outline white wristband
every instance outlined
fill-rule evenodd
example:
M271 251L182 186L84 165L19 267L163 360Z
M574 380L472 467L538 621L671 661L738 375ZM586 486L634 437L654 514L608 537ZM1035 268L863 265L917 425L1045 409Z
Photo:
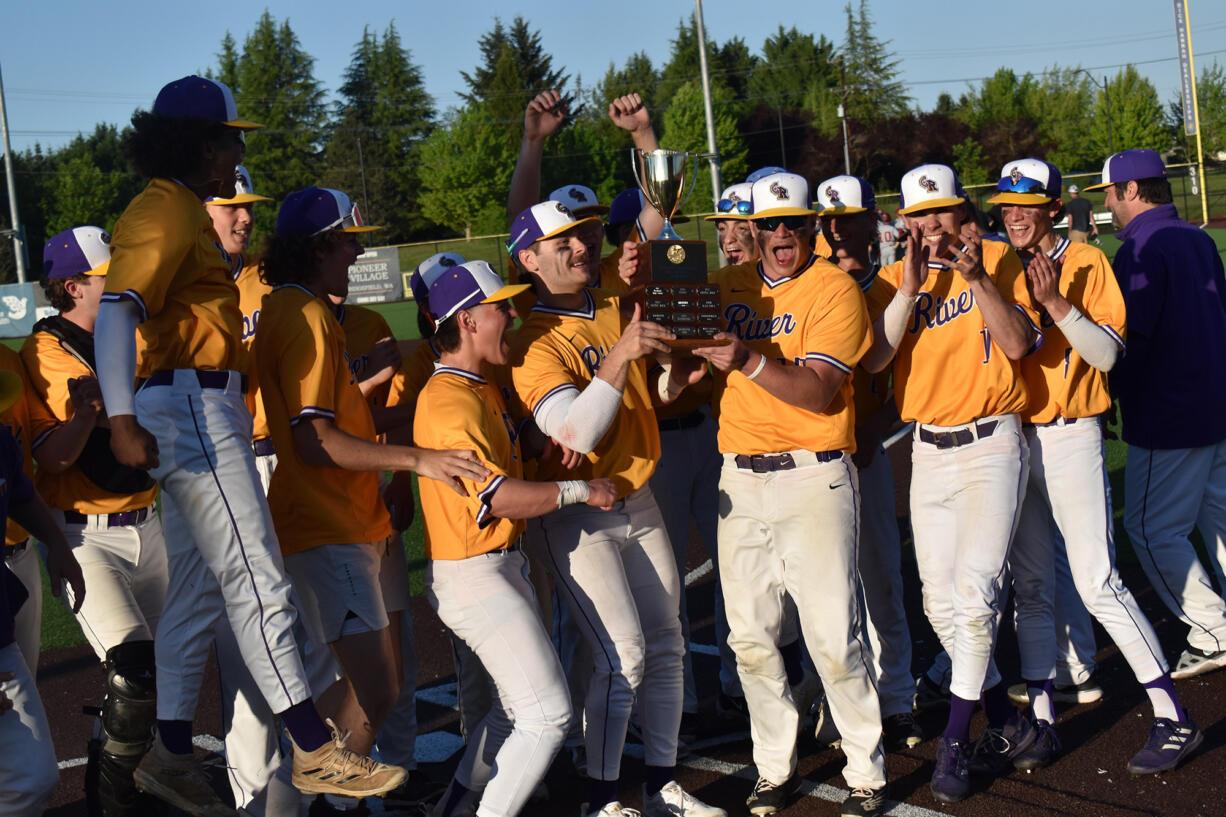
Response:
M752 372L745 375L747 379L752 381L759 375L766 365L766 359L765 355L760 355L759 362Z
M588 483L582 480L557 481L559 491L556 508L587 502L590 496L590 489Z

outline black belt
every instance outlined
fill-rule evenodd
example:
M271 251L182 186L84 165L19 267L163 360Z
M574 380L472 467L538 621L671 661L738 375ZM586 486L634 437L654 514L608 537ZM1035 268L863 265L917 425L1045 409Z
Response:
M256 456L269 456L275 454L274 443L270 437L265 437L253 441L252 447Z
M769 455L736 455L735 460L736 467L747 470L751 470L755 473L763 473L796 469L796 464L791 453ZM840 459L843 455L843 451L824 451L813 453L819 463L826 463Z
M1059 418L1059 417L1049 422L1041 423L1034 423L1026 424L1035 427L1051 427L1059 425L1071 425L1076 423L1081 419L1089 419L1087 418Z
M998 421L975 423L976 433L972 433L969 429L962 429L946 432L933 432L920 425L918 435L921 442L931 444L940 449L954 448L969 444L978 439L982 439L992 436L998 425Z
M227 370L214 370L196 369L195 373L200 387L207 389L225 389L229 387L231 373ZM149 386L164 386L173 384L175 370L160 370L141 382L138 388ZM248 389L248 378L247 374L240 374L240 385L242 392L246 393Z
M699 410L694 411L681 417L659 419L657 422L659 431L668 431L683 430L696 427L702 424L705 418L703 413Z
M140 509L106 514L107 528L136 525L145 521L149 516L151 508L148 506ZM86 524L89 519L89 515L70 510L64 511L65 522L69 524Z

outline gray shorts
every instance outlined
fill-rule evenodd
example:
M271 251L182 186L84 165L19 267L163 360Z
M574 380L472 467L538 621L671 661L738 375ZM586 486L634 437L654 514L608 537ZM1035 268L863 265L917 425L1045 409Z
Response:
M311 636L320 643L331 644L345 635L379 631L389 626L380 578L385 541L374 543L341 544L320 546L285 557L285 566L293 581L300 606L299 612Z

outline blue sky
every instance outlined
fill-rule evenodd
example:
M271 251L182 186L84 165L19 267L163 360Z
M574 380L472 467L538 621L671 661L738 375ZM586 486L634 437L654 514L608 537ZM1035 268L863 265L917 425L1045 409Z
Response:
M112 4L47 0L7 4L5 45L0 55L13 148L60 145L99 122L126 123L135 107L148 107L162 83L213 66L221 39L228 29L240 43L265 7L279 20L288 18L305 51L316 57L315 76L330 93L336 88L365 25L380 32L393 19L440 110L456 104L463 84L459 71L472 69L478 61L477 38L491 27L496 14L507 22L519 13L534 25L555 62L589 85L636 50L645 50L657 66L665 62L678 22L693 12L693 0L532 0L450 0L367 0L363 3L271 0L267 5L221 0L190 4L168 0L118 0ZM1179 92L1172 0L1120 0L1075 4L1038 0L1022 4L985 2L954 6L899 0L875 0L869 4L879 38L892 41L911 95L919 106L930 109L940 92L963 93L970 82L1007 65L1018 71L1038 71L1055 64L1091 67L1098 78L1130 61L1155 84L1164 104ZM708 37L719 42L740 35L754 51L781 25L820 34L840 44L845 21L841 0L775 0L766 4L705 0L704 15ZM1215 59L1226 66L1226 7L1218 0L1188 0L1198 69Z

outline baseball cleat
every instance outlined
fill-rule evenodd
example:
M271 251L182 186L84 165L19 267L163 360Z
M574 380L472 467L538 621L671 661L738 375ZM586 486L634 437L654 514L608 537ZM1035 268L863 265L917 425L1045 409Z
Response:
M640 811L623 806L619 801L614 801L607 804L598 811L587 811L587 803L582 804L581 810L581 814L587 817L640 817Z
M142 759L133 776L137 788L195 817L235 817L236 811L222 802L212 787L201 766L193 754L181 755L170 752L159 739L155 739L152 746Z
M749 711L744 696L731 696L721 691L717 697L716 706L716 713L720 718L732 721L742 721L748 725L749 719Z
M308 794L333 794L354 797L377 796L396 788L404 782L407 772L401 767L379 762L346 748L348 733L342 734L330 719L325 721L332 731L332 741L313 751L306 751L294 744L293 766L291 784L301 792Z
M797 792L799 787L799 778L794 775L785 782L777 785L764 778L759 778L745 803L751 815L768 815L776 813L786 807Z
M863 787L854 788L843 801L841 807L841 817L875 817L884 813L885 807L885 786L875 789Z
M1062 750L1062 745L1053 724L1046 721L1036 721L1036 736L1031 746L1014 757L1013 764L1015 768L1029 773L1049 766Z
M1156 718L1152 726L1149 737L1145 745L1128 763L1129 772L1136 775L1145 774L1154 774L1173 769L1198 747L1203 739L1203 734L1191 720L1179 722L1164 718Z
M930 784L930 790L937 800L944 803L954 803L965 799L970 792L969 773L967 762L967 749L964 743L942 736L938 739L935 769Z
M1013 760L1029 749L1037 737L1037 729L1027 714L1017 711L1001 728L987 728L976 742L967 763L969 771L977 775L1000 775L1013 768Z
M949 704L949 691L930 679L925 673L916 680L916 691L913 706L915 712L924 712L940 708L947 708Z
M911 712L905 712L887 716L883 722L883 738L886 749L890 751L897 751L914 748L924 741L924 735L922 729Z
M1052 702L1076 705L1092 703L1101 700L1104 696L1103 688L1091 677L1080 684L1064 686L1055 685L1051 694ZM1025 683L1012 684L1008 689L1008 696L1015 703L1027 706L1031 705Z
M642 817L728 817L725 810L705 804L687 792L675 780L669 782L656 793L647 795L644 791Z
M1176 667L1171 673L1171 678L1176 680L1189 678L1204 674L1226 666L1226 650L1208 652L1189 646L1181 655Z

